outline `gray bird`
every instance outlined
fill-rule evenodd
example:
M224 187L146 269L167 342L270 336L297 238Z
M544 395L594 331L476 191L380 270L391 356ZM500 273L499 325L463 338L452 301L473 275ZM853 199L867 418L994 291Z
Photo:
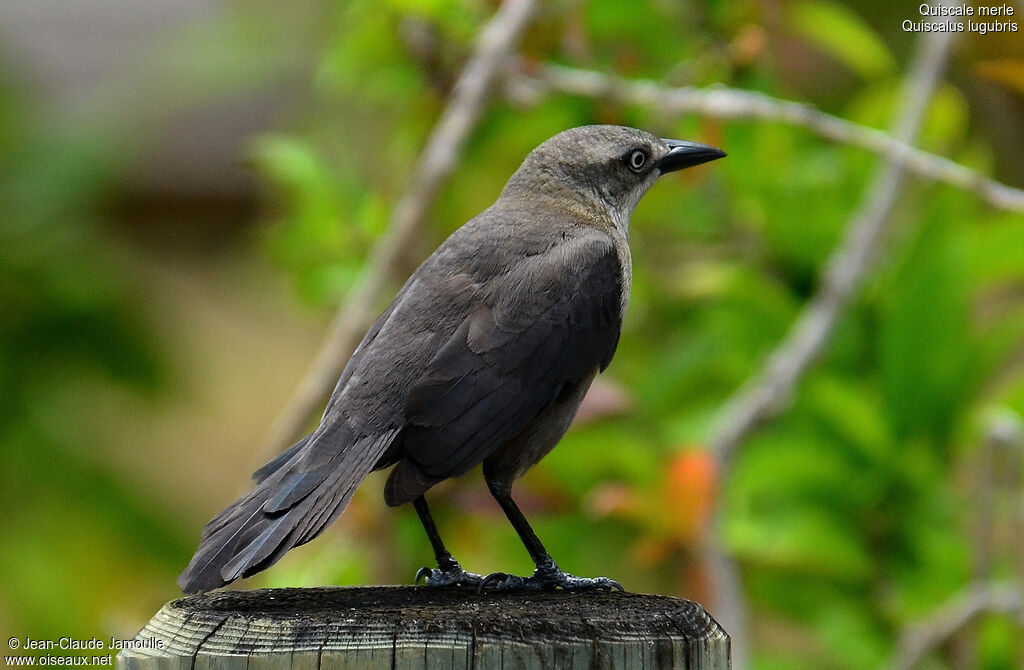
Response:
M725 157L721 150L693 142L661 139L641 130L615 126L586 126L563 131L529 153L493 205L457 230L416 270L362 340L343 371L317 429L256 472L254 488L207 523L198 550L177 582L185 593L217 588L270 567L290 549L314 539L343 512L358 485L371 471L393 466L383 493L388 506L412 502L435 552L437 568L420 570L428 585L467 585L498 588L621 588L607 577L585 578L564 573L554 562L511 497L512 483L548 453L564 435L594 377L608 366L616 348L631 286L631 258L628 242L628 221L639 199L662 174ZM464 474L482 462L486 484L522 540L537 568L530 578L494 573L486 577L466 572L444 547L424 499L424 493L442 480Z

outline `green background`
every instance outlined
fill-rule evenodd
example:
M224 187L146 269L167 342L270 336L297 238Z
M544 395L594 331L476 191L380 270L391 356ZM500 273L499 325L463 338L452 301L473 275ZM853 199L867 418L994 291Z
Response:
M358 279L480 29L494 11L494 3L395 0L308 2L227 3L138 47L94 89L68 103L33 90L18 59L0 49L0 631L21 637L130 637L169 598L207 519L246 489L248 474L270 457L263 439L314 355L334 309ZM499 87L420 235L410 240L380 307L443 237L489 204L530 148L564 128L589 123L625 124L723 147L728 159L663 179L638 206L631 224L635 279L621 344L589 414L517 488L516 497L561 566L579 575L609 574L631 589L715 601L705 556L711 510L720 512L722 545L738 560L751 623L747 644L755 668L872 668L889 659L906 627L927 618L974 579L1020 580L1024 564L1020 420L1024 407L1024 215L992 208L971 192L912 177L896 208L878 263L784 412L743 443L728 472L719 472L707 447L712 420L726 399L758 369L819 285L819 276L881 162L878 156L778 122L739 121L557 94L510 100ZM675 86L725 85L804 102L866 127L888 129L919 34L903 32L903 19L920 20L916 4L825 0L706 2L568 0L544 4L519 47L527 68L554 63ZM1024 184L1024 38L1020 33L962 34L927 113L918 145L1018 188ZM334 528L243 587L407 582L432 556L412 509L386 509L375 474ZM526 572L533 566L476 472L438 487L429 498L446 541L467 570ZM198 110L266 105L278 107L234 145L228 166L243 186L219 191L199 157L183 171L208 188L190 191L146 178L165 163L164 148L203 156L200 141L174 143L171 131ZM1009 616L990 615L930 656L925 667L1012 668L1024 660L1020 629Z

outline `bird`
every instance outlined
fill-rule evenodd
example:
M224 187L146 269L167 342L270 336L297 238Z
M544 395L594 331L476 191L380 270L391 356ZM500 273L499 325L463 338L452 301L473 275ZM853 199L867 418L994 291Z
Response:
M623 586L608 577L579 577L563 571L552 558L511 496L513 483L555 447L568 428L595 376L607 368L617 347L632 280L628 222L639 200L660 176L726 156L720 149L696 142L660 138L648 132L624 126L592 125L566 129L535 147L509 179L494 204L453 232L413 273L365 335L341 373L317 428L255 472L253 489L214 517L203 529L199 546L177 582L185 594L209 591L269 568L291 549L314 539L342 514L358 486L370 472L390 467L383 494L389 507L412 503L431 545L437 565L416 573L428 585L507 589L619 589ZM488 488L519 536L537 569L530 576L468 573L445 547L423 495L436 483L465 474L480 464Z

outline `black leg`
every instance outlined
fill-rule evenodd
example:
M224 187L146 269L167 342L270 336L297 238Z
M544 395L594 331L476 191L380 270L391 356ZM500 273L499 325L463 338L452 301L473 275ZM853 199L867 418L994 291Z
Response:
M509 486L488 477L488 486L493 496L502 508L536 565L536 570L531 577L525 578L503 573L493 573L485 578L481 584L481 588L493 587L501 589L554 589L559 587L567 589L612 589L625 590L617 581L604 577L588 578L575 576L562 571L551 557L511 496Z
M438 567L443 569L450 566L456 562L447 550L442 541L428 508L424 497L420 496L413 501L413 505L418 515L433 549Z
M434 569L423 567L416 573L415 582L418 583L420 579L425 577L425 581L428 586L438 586L457 585L479 586L483 580L482 576L466 572L452 556L443 543L428 508L424 497L420 496L413 501L413 505L418 515L433 549L438 568Z
M509 488L503 485L488 481L489 488L493 496L499 504L510 522L516 531L538 569L550 567L557 569L555 563L512 498Z

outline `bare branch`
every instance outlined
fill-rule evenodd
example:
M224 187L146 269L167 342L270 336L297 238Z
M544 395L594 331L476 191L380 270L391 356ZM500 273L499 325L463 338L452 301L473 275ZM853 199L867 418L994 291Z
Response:
M931 652L983 615L990 614L1007 614L1015 617L1019 626L1024 627L1024 593L1018 584L977 583L949 601L926 620L905 632L892 661L886 667L890 670L911 670Z
M789 402L797 382L823 350L838 319L863 282L880 249L891 213L902 190L909 167L900 157L912 151L910 145L916 136L931 96L945 67L955 32L926 34L922 38L922 49L908 76L898 119L894 125L894 139L902 149L895 155L889 155L866 191L859 207L847 225L845 237L828 260L819 288L805 306L785 338L770 355L762 372L751 378L742 389L725 403L716 420L711 445L719 461L727 464L740 442L764 421L773 416Z
M497 74L503 70L535 9L536 0L506 0L481 32L472 55L456 83L446 107L431 134L410 178L407 188L393 210L387 235L373 248L360 281L352 290L332 321L329 332L316 357L285 409L271 427L266 450L276 452L288 444L301 432L312 413L320 406L336 382L341 370L367 327L377 301L405 246L424 221L443 183L454 171L468 137L478 122Z
M898 157L889 155L881 166L848 224L845 237L829 259L818 290L805 306L787 335L767 360L766 366L724 404L712 428L711 444L722 478L726 476L735 450L759 425L779 411L790 398L798 381L823 350L838 319L860 286L879 250L892 211L902 190L907 169ZM919 41L917 54L905 81L898 117L894 124L895 139L907 148L917 134L929 100L945 67L955 33L927 33ZM747 610L739 580L739 566L722 545L721 509L717 509L713 519L706 546L707 557L715 598L715 615L734 639L734 667L741 670L746 664L745 643L748 639Z
M1008 186L949 159L916 148L896 135L854 123L821 111L812 105L773 97L759 92L717 86L709 88L682 87L670 88L649 80L628 80L592 71L547 64L535 77L518 72L509 78L509 94L515 98L529 100L546 91L603 99L609 99L649 107L671 115L694 113L722 119L752 119L785 123L807 129L828 139L874 152L918 175L973 192L993 207L1024 213L1024 191Z
M1020 492L1021 458L1024 442L1024 428L1018 415L1009 408L1002 407L989 409L981 443L975 456L976 461L973 467L972 495L970 501L969 528L972 551L972 571L976 585L991 580L997 562L999 545L997 527L1000 494L1005 493L1012 500ZM954 667L973 668L978 667L977 641L978 633L977 626L966 622L951 639ZM1015 533L1021 530L1012 512L1009 527L1010 537L1019 537ZM1010 563L1020 563L1019 552L1012 552ZM1009 505L1012 510L1019 511L1020 505ZM1024 578L1019 569L1016 578ZM1023 648L1018 656L1024 654Z

